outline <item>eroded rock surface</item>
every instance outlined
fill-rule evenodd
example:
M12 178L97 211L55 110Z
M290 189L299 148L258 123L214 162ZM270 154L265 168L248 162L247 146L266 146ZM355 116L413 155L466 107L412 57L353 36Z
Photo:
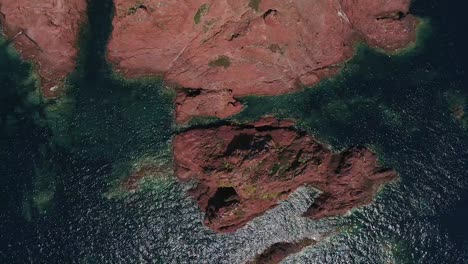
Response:
M294 128L292 121L279 121L273 118L266 118L248 125L226 125L210 128L188 130L176 136L174 140L174 157L176 174L179 180L184 181L194 180L197 184L190 192L202 210L206 212L205 225L218 232L231 232L241 227L254 218L274 207L300 186L306 185L316 188L322 192L315 203L306 211L305 216L316 219L344 214L353 208L370 203L379 187L384 183L397 178L395 171L381 167L378 163L376 155L364 147L352 147L336 154L325 145L318 142L311 136Z
M251 95L275 95L297 91L339 71L342 63L353 56L355 42L361 40L375 47L391 52L398 50L415 41L417 19L408 13L411 0L288 0L192 0L188 1L168 0L151 1L147 0L115 0L116 14L113 21L114 30L108 48L108 58L122 74L128 77L163 74L167 82L186 88L204 90L186 101L186 92L180 91L177 99L178 105L176 113L178 122L185 122L194 116L205 115L224 117L232 115L240 111L242 107L233 104L236 97ZM208 95L212 104L207 103ZM184 102L191 106L183 106Z
M86 0L0 0L0 19L4 32L8 38L14 42L15 47L21 54L24 59L33 61L37 65L39 74L42 82L43 93L45 97L55 97L59 92L59 88L67 75L75 69L76 59L78 51L77 44L80 26L86 20Z

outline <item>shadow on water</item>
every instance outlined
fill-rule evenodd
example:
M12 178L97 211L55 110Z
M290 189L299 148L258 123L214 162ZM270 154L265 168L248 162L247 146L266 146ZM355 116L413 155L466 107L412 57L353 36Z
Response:
M77 70L69 77L67 94L58 100L45 103L39 101L31 66L20 59L3 40L0 44L0 83L2 87L0 115L1 136L0 140L1 206L0 236L1 240L0 257L8 263L24 263L31 259L47 259L49 263L70 262L78 260L87 261L98 261L98 256L111 254L110 246L119 229L131 223L130 217L132 210L123 210L119 202L111 203L103 195L117 178L129 170L132 164L142 157L156 155L167 149L172 133L172 93L163 90L161 82L156 80L145 80L127 81L113 74L105 59L106 46L112 27L113 2L109 0L89 1L88 11L89 23L83 29Z
M96 155L107 157L111 160L135 157L144 151L156 151L160 146L153 144L169 140L171 134L172 114L172 95L162 87L162 82L155 79L151 80L145 80L127 81L113 74L111 66L106 62L106 45L112 29L113 5L112 1L90 1L88 13L89 19L89 24L85 29L78 69L70 79L71 89L70 96L74 103L70 126L71 138L74 143L73 147L79 152L85 152L90 155Z
M160 81L154 80L145 80L127 81L113 74L111 66L105 61L106 45L112 29L113 4L111 0L101 0L88 2L88 12L89 24L84 28L77 71L69 79L70 92L64 100L58 101L55 110L58 114L60 124L54 127L56 134L54 139L64 155L61 161L63 172L62 176L64 191L61 202L64 211L61 229L54 234L67 241L62 252L53 253L59 258L66 252L70 260L89 262L107 262L119 258L117 251L124 251L121 243L130 243L134 240L130 225L138 226L138 208L126 208L138 206L135 201L110 201L103 196L122 175L128 174L132 165L144 156L154 156L167 149L172 133L172 94L164 90ZM134 252L135 248L131 248L128 252Z

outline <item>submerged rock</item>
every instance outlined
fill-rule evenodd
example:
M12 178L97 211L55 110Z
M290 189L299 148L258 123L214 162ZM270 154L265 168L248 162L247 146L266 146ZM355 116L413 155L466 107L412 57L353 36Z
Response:
M464 92L460 90L451 90L444 92L444 94L443 95L445 99L452 116L453 116L456 121L460 123L464 128L468 127L468 118L466 114L466 111L468 103L468 97L465 92Z
M382 167L378 164L376 155L365 147L352 147L337 153L307 134L294 128L292 121L282 121L271 118L266 118L247 125L230 124L209 128L192 129L181 133L175 137L173 145L175 169L178 179L182 181L195 181L196 185L190 192L202 210L206 213L205 224L212 229L219 232L233 232L254 218L274 207L301 186L307 185L320 190L321 194L306 212L305 216L316 219L344 214L356 207L369 204L381 185L398 177L395 171Z
M296 242L284 242L276 243L272 245L266 250L262 253L257 256L254 260L247 262L247 264L276 264L281 262L282 260L291 255L300 252L304 248L312 245L318 242L315 241L307 238Z
M408 12L411 0L320 0L316 1L302 0L287 1L271 0L242 0L210 1L200 0L182 1L173 0L155 1L115 0L116 14L113 21L114 28L108 48L108 58L119 72L128 77L163 74L167 82L188 89L198 89L199 93L187 98L187 93L178 88L176 116L178 122L186 122L195 116L206 115L223 118L238 113L242 108L235 98L250 95L277 95L297 91L304 86L314 85L322 79L337 73L344 62L353 56L356 40L391 53L415 41L418 20Z
M2 0L0 3L0 21L4 32L9 39L14 42L14 45L24 59L33 61L37 65L42 84L43 93L45 97L54 97L58 94L66 76L75 69L77 55L78 53L77 45L80 29L80 25L86 20L86 12L87 0Z

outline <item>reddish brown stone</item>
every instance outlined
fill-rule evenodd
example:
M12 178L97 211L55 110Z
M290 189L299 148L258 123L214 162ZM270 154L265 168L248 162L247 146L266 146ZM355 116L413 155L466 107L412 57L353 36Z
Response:
M389 52L393 52L408 45L409 42L414 42L416 37L416 27L418 22L417 18L409 14L411 0L342 0L342 6L344 11L347 15L356 32L370 45L384 50Z
M282 260L291 255L300 252L304 248L317 243L313 240L309 239L304 239L297 242L284 242L276 243L271 246L261 254L260 254L253 260L246 263L248 264L276 264L281 262Z
M168 0L153 1L143 0L115 0L116 14L113 21L114 30L108 48L108 59L115 65L115 69L128 77L163 74L167 82L186 88L204 90L201 94L186 101L184 93L179 95L176 113L178 122L184 122L197 115L207 115L225 117L237 113L242 106L232 104L237 97L249 95L275 95L298 91L338 72L342 64L353 56L355 41L362 40L373 46L391 52L404 47L415 40L417 19L407 13L411 0L296 0L292 1L276 0L192 0L188 1Z
M177 91L176 102L176 121L180 123L185 123L194 117L207 116L214 116L220 118L225 118L238 113L243 109L242 104L234 98L231 91L210 91L199 89L195 89L189 90L185 89Z
M14 42L15 47L21 54L24 59L33 61L38 67L38 72L41 78L44 97L54 97L58 94L60 85L62 84L66 76L75 69L77 53L77 43L80 27L84 21L86 16L86 0L0 0L0 18L4 32L8 38Z
M190 192L206 215L205 224L215 231L224 232L232 232L266 211L276 206L278 202L285 199L300 186L307 185L319 189L322 193L317 200L304 215L316 219L344 214L353 208L368 204L372 201L375 193L382 184L397 178L396 172L379 166L376 155L364 147L353 147L337 153L331 151L329 147L316 141L313 137L292 127L290 122L278 121L273 118L268 118L249 125L225 125L213 128L189 130L176 136L173 144L176 176L182 181L194 180L198 184Z
M465 116L465 112L464 107L463 105L455 105L451 110L454 117L460 120Z

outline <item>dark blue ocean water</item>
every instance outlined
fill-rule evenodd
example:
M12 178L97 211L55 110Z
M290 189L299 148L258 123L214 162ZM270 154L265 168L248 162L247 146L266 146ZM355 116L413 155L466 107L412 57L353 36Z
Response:
M413 51L393 57L362 47L340 76L300 93L268 98L251 97L243 99L247 106L246 110L234 119L245 121L269 114L298 119L301 128L315 135L338 149L351 145L363 144L373 148L383 157L381 161L399 171L401 181L384 188L373 205L353 212L350 216L316 222L299 216L311 200L306 190L299 191L286 203L233 235L216 235L202 225L203 216L193 201L184 194L185 186L178 184L169 172L153 176L134 194L119 189L118 181L139 166L156 163L170 167L170 139L178 129L172 121L172 93L157 79L128 81L114 75L104 59L105 47L111 27L112 0L90 1L89 11L90 23L83 31L79 67L69 80L68 94L58 101L41 101L32 66L22 61L6 41L0 43L0 263L240 263L273 243L307 236L317 238L338 228L338 234L286 260L287 263L468 263L468 130L452 116L447 94L455 94L468 102L467 51L468 43L464 27L465 5L462 1L414 0L413 13L424 17L427 24L421 35L422 40Z

